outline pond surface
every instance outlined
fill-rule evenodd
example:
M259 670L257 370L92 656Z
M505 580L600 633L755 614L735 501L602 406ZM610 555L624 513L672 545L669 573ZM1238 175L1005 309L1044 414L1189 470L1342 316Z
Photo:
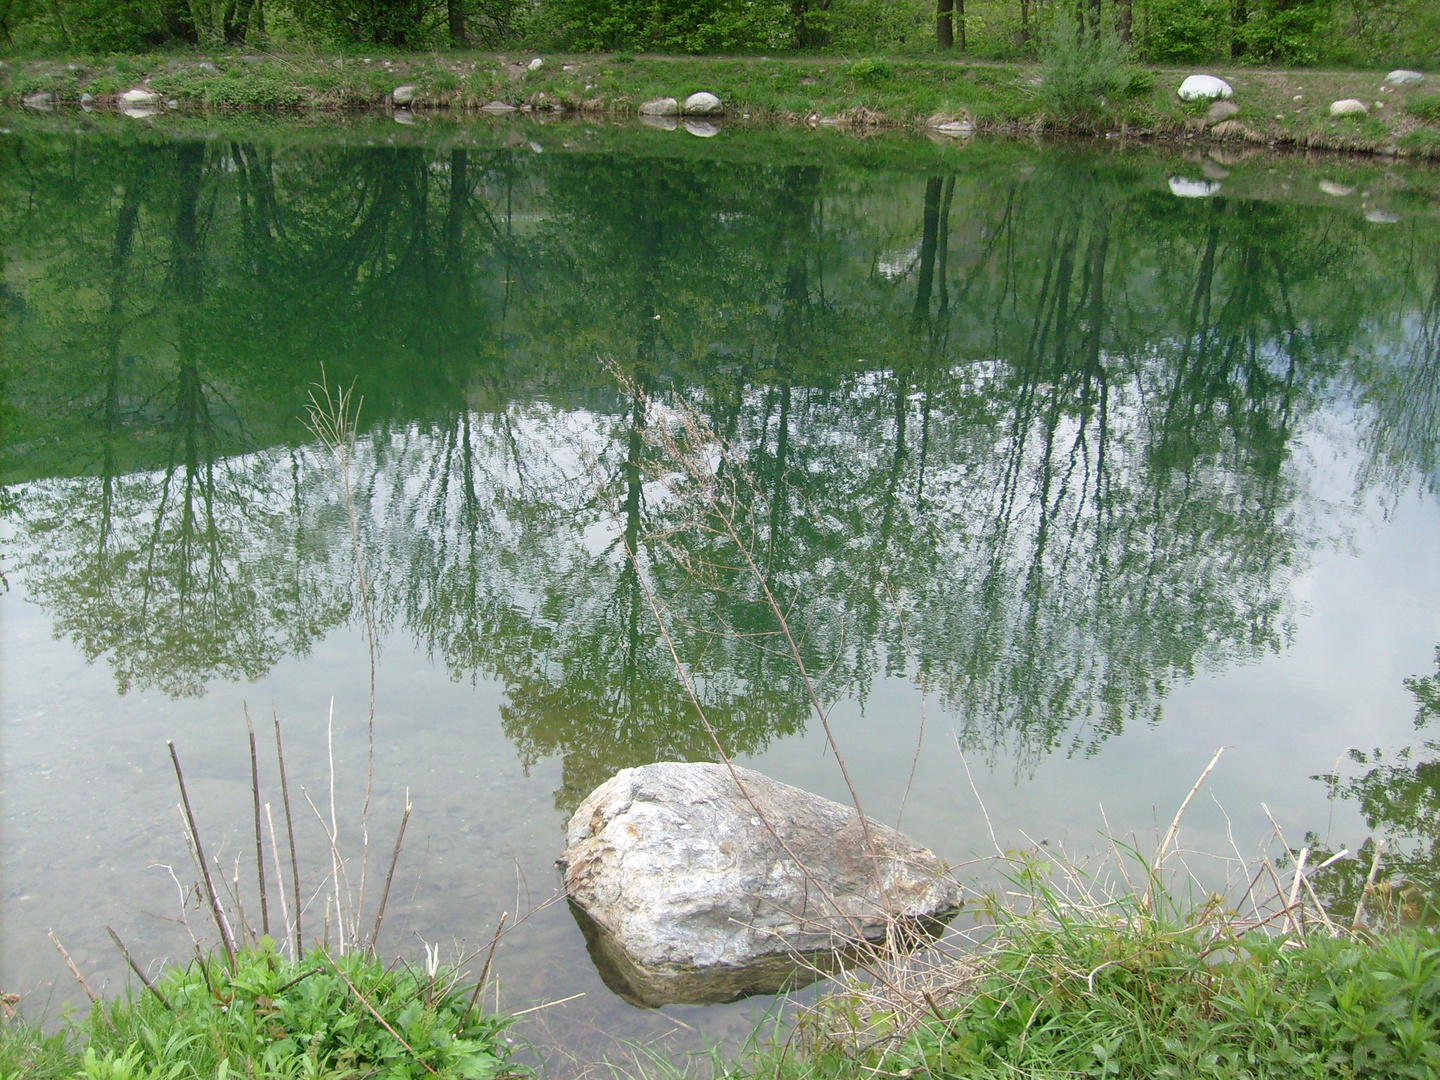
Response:
M1435 748L1414 725L1440 637L1440 177L1392 163L848 137L826 132L723 131L718 135L514 122L253 129L61 114L11 120L0 140L3 262L3 860L0 989L25 993L33 1014L77 998L44 934L52 926L96 985L124 986L106 924L146 958L188 954L178 881L191 881L164 740L175 740L211 854L253 873L246 706L260 731L262 786L279 817L271 718L281 721L309 891L306 937L321 933L331 859L303 788L328 818L330 717L342 846L359 866L370 686L365 599L378 637L371 862L386 863L406 794L415 805L381 943L406 956L483 948L496 924L552 897L566 818L588 791L625 765L716 756L676 673L671 641L727 751L781 780L846 799L799 674L746 561L752 556L781 603L866 807L955 863L1029 844L1094 850L1107 826L1147 851L1217 746L1231 747L1185 820L1185 847L1219 857L1257 852L1278 820L1292 847L1390 837L1424 864ZM563 903L523 920L497 950L501 1002L514 1010L583 994L521 1021L559 1072L651 1039L671 1047L740 1039L770 1002L638 1011L605 990ZM319 381L363 396L348 488L303 418ZM689 409L727 448L700 447L701 481L677 468L659 434ZM1202 881L1224 879L1224 864L1199 854L1186 860Z

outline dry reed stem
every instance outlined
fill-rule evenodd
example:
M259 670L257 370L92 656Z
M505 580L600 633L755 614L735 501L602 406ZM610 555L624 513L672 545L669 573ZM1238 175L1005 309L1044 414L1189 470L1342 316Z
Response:
M502 913L488 946L486 958L467 1007L466 1016L475 1008L477 1001L482 994L488 979L495 950L502 933L509 911Z
M48 933L49 938L62 957L70 971L94 1006L98 1006L101 1017L113 1032L115 1028L114 1022L105 1011L98 998L73 961L70 955L51 929Z
M321 382L312 386L307 407L308 427L330 451L340 465L340 485L346 509L366 633L369 667L369 691L367 729L367 767L365 792L361 813L362 854L359 893L353 921L356 935L364 907L369 855L368 817L373 791L374 767L374 734L377 674L377 646L372 605L365 573L358 522L353 496L352 469L362 398L354 402L354 382L347 388L339 389L332 395L321 364ZM343 952L344 938L343 925L340 929L340 941ZM333 772L332 768L332 811L333 807ZM337 923L340 918L337 898Z
M303 954L302 914L303 910L297 851L280 724L277 714L272 712L275 736L277 759L291 864L293 894L295 907L293 957L297 962Z
M1352 930L1358 930L1363 924L1365 898L1372 893L1377 875L1382 855L1387 842L1383 838L1376 843L1371 865L1364 888L1357 903L1356 911L1352 924Z
M295 953L291 935L292 925L290 920L278 845L276 838L271 805L267 802L264 807L270 839L272 853L275 863L276 880L279 884L279 897L285 936L281 942L281 953L288 944L292 950L292 960L298 963L300 956Z
M149 990L167 1010L173 1011L172 1007L165 997L148 977L132 957L128 949L113 928L107 925L106 930L122 956L147 990Z
M405 806L395 842L368 947L374 952L377 943L396 869L401 852L405 833L412 810L412 806L407 788Z
M1225 750L1223 746L1218 748L1180 805L1156 853L1151 865L1151 877L1143 902L1144 907L1148 910L1152 904L1155 881L1167 856L1169 847L1178 831L1181 820L1191 802L1206 780Z
M201 843L187 791L183 773L173 741L167 740L167 744L177 779L185 815L185 820L194 848L206 891L206 897L221 937L222 945L226 953L231 971L235 971L235 943L217 896Z
M261 910L262 930L266 937L270 936L270 926L260 811L261 806L258 767L258 754L254 728L248 709L248 704L244 704L244 708L250 756L253 812L256 850L258 886Z

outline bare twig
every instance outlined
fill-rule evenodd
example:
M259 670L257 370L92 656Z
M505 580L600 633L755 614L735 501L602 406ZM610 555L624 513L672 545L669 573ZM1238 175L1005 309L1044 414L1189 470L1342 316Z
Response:
M1179 807L1152 861L1150 879L1142 904L1147 911L1151 908L1154 894L1155 881L1167 856L1169 848L1177 832L1183 815L1223 753L1225 747L1218 748Z
M297 963L303 954L302 911L301 888L290 798L289 795L280 725L277 715L273 715L277 757L291 864L293 893L295 907L294 930L294 949L293 958Z
M371 951L375 949L383 920L398 860L400 856L406 829L412 810L412 806L407 788L405 806L380 900L369 944Z
M116 1030L113 1021L100 1003L98 998L52 930L48 934L52 943L61 955L70 971L94 1006L98 1006L100 1014L111 1030Z
M1358 901L1354 918L1352 922L1352 930L1358 930L1363 924L1365 903L1366 897L1372 893L1386 842L1384 838L1376 842L1371 866L1367 876L1366 882Z
M276 838L271 805L267 802L264 806L272 853L275 863L276 880L279 884L278 896L279 896L284 933L280 948L282 955L286 944L291 942L291 926L285 890L279 849ZM299 963L299 956L292 953L292 959Z
M480 996L487 982L495 950L509 913L503 911L489 944L485 961L466 1010L465 1018L473 1011Z
M107 925L106 930L127 963L142 983L167 1010L173 1011L172 1007L165 997L148 977L132 957L128 949L113 928Z
M261 805L259 789L258 764L258 757L255 733L247 704L244 708L250 755L253 812L256 850L258 885L261 910L262 930L267 937L271 934L270 928L260 812Z
M200 838L191 807L181 767L173 741L167 740L167 744L177 779L184 809L186 822L196 853L206 891L207 900L218 929L232 972L235 967L235 943L226 919L220 905L203 851Z

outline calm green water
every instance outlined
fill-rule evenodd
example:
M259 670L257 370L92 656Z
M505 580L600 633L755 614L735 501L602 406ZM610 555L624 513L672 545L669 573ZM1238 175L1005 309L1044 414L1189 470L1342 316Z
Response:
M1250 158L727 130L718 135L524 123L233 130L203 119L13 118L0 141L3 256L4 739L3 990L73 998L44 934L52 926L98 984L124 983L102 927L112 924L146 957L186 954L175 873L189 881L163 740L176 740L207 837L227 866L252 850L244 711L284 723L291 780L325 807L330 708L343 840L359 864L369 667L346 504L331 459L302 424L307 395L322 376L363 396L351 489L379 641L372 846L387 855L407 790L416 805L385 944L409 955L483 945L502 911L525 911L552 895L566 816L591 788L624 765L712 755L624 547L635 543L678 650L729 750L774 776L840 798L845 790L736 544L706 527L636 394L691 404L732 447L739 528L786 608L869 811L957 861L1029 842L1092 849L1105 822L1147 847L1218 745L1232 746L1185 825L1190 848L1250 855L1270 836L1263 800L1297 847L1308 830L1331 846L1429 835L1430 747L1405 680L1431 672L1440 598L1440 177L1426 170L1369 162ZM625 1039L736 1038L766 1003L641 1013L607 994L563 905L552 904L507 936L497 959L509 1007L585 995L527 1018L521 1032L584 1063ZM314 817L296 794L313 890L330 870ZM1344 759L1349 748L1386 748L1383 773ZM1362 782L1332 801L1319 773ZM1224 864L1194 856L1197 876L1223 880Z

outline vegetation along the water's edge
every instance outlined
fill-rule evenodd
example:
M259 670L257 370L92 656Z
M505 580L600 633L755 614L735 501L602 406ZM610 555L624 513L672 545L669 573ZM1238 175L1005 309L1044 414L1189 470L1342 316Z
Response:
M1440 938L1419 925L1379 932L1295 903L1255 916L1230 910L1216 897L1187 909L1146 907L1144 896L1081 900L1052 886L1043 859L1016 856L1012 864L1037 904L1024 915L1002 915L992 946L973 960L836 990L804 1015L785 1038L728 1062L715 1055L714 1074L734 1078L968 1077L1279 1078L1432 1077L1440 1073ZM482 1080L527 1072L511 1059L503 1017L483 1014L458 972L435 966L386 968L370 955L311 952L298 963L282 957L268 940L236 953L233 972L223 956L194 960L121 1001L104 1000L53 1035L10 1018L0 1024L0 1077L39 1080L197 1080L218 1077L440 1077ZM682 1069L653 1054L615 1072L666 1075ZM1266 916L1277 916L1284 933L1267 933Z
M860 128L915 127L950 137L974 131L1025 134L1038 132L1215 141L1430 157L1440 156L1440 91L1426 83L1387 86L1383 72L1262 69L1228 65L1204 69L1225 78L1235 93L1220 111L1207 99L1186 103L1175 92L1190 69L1134 66L1127 61L1098 62L1088 44L1042 63L984 63L938 58L738 58L634 56L627 54L416 54L383 50L251 55L242 52L59 60L9 60L0 67L0 98L10 105L111 107L127 92L146 91L153 99L131 110L141 122L174 109L352 110L398 107L411 116L424 110L513 110L542 115L634 116L647 100L710 91L722 100L726 122L775 122ZM1361 100L1368 112L1332 116L1331 105L1338 100Z

